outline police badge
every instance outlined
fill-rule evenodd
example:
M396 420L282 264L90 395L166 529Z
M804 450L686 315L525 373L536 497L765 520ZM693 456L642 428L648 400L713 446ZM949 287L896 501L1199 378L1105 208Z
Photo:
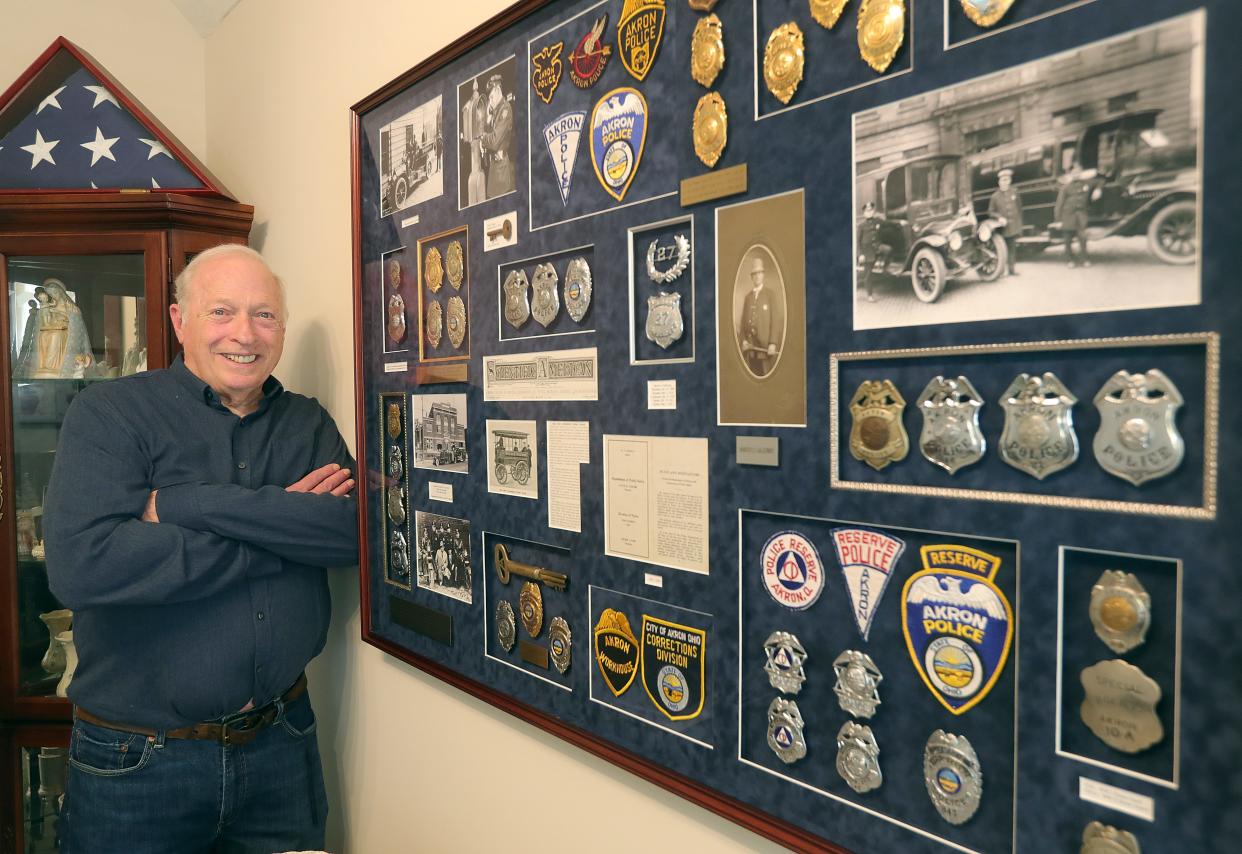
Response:
M387 309L387 322L386 327L390 340L395 344L399 344L405 339L407 328L405 313L405 304L400 294L392 294L389 299Z
M909 576L902 593L903 633L911 659L924 683L941 704L953 714L961 715L980 702L995 685L1007 660L1014 631L1012 607L994 580L1001 565L1001 558L964 545L925 545L919 550L925 568Z
M705 653L706 631L658 619L644 614L642 618L642 650L640 666L644 688L654 705L670 720L677 721L695 718L702 712L705 700Z
M986 442L979 425L979 413L984 401L970 382L963 375L951 380L937 375L926 386L916 404L923 415L923 425L920 440L920 448L925 458L952 474L964 467L980 461L986 448Z
M782 631L774 631L763 644L766 657L764 669L768 676L769 684L774 688L784 693L797 694L806 678L803 665L807 657L806 652L794 634Z
M400 261L396 258L391 258L388 263L388 277L391 287L395 290L400 289L402 278L402 269Z
M898 560L904 551L905 543L897 538L869 529L837 528L830 531L852 604L854 616L861 637L866 641L878 606Z
M460 296L453 296L449 298L446 316L448 337L454 349L460 349L466 335L466 314L464 302Z
M522 586L519 595L519 611L523 627L532 638L538 637L543 623L543 607L541 591L539 585L531 581L525 581Z
M975 24L982 27L990 27L996 24L1008 11L1013 4L1015 0L959 0L962 8L967 17Z
M654 63L663 33L666 13L665 0L624 0L618 23L617 43L622 62L628 72L640 82L644 80Z
M443 329L443 312L441 304L436 300L431 300L428 305L426 316L426 339L433 349L439 347L441 341Z
M389 454L387 460L387 471L390 478L400 481L403 475L404 469L401 448L399 445L392 445L389 450Z
M592 112L590 137L593 167L599 181L607 193L618 201L622 201L636 173L643 154L648 124L648 108L645 98L638 90L630 87L621 87L606 93L596 104Z
M855 717L866 719L872 717L881 701L878 695L878 686L884 678L868 654L852 650L845 650L834 661L833 666L837 679L834 689L840 708Z
M807 747L803 733L804 722L797 705L795 701L777 697L770 703L767 715L767 744L785 764L791 764L805 757L807 752Z
M1091 821L1084 830L1079 854L1141 854L1141 848L1136 837L1131 833L1097 821Z
M983 783L981 767L972 745L966 737L949 734L938 728L929 739L925 747L924 762L925 785L933 804L944 820L956 826L968 821L977 811L981 799Z
M506 600L500 600L497 605L496 612L496 624L498 641L506 652L511 651L514 645L516 637L516 628L514 611L510 603Z
M409 572L409 561L407 541L402 531L394 530L391 534L389 544L389 557L393 575L400 579L408 580Z
M554 321L559 312L560 306L559 292L557 288L559 277L553 265L549 263L543 263L536 266L533 278L533 286L534 298L530 311L535 320L546 328Z
M543 132L544 140L555 169L563 205L567 205L572 182L573 171L579 147L581 132L586 120L586 114L583 110L564 114L545 126Z
M1116 750L1132 754L1140 752L1161 741L1163 737L1163 726L1155 710L1162 696L1161 687L1136 666L1119 659L1100 662L1083 670L1080 677L1085 693L1085 698L1080 708L1081 719L1099 739Z
M796 23L791 21L781 25L772 31L766 43L763 68L765 84L771 93L784 104L788 104L802 80L805 59L803 33Z
M857 35L860 52L864 60L876 72L882 73L888 68L904 41L905 21L905 0L862 0L857 23Z
M552 662L558 672L563 675L570 668L572 649L572 636L568 622L562 617L558 616L552 619L549 629L549 651Z
M849 0L809 0L809 7L813 19L822 26L829 29L835 26L843 12Z
M666 294L662 292L657 296L648 296L648 312L645 326L646 338L666 350L673 343L681 338L684 328L680 305L681 293Z
M590 305L592 296L592 281L590 267L585 258L579 257L571 260L568 264L565 277L565 303L567 312L576 323L581 323Z
M386 420L387 432L391 439L396 440L399 438L402 432L402 412L400 404L390 403L387 408L387 416Z
M692 248L688 238L681 234L673 236L674 246L660 246L657 239L652 240L646 253L646 270L650 279L659 284L667 284L678 278L690 264ZM663 270L657 269L656 262L663 263L673 258L675 263Z
M709 168L715 167L727 143L728 129L728 120L726 106L722 97L717 92L710 92L700 98L693 114L692 135L696 155Z
M390 520L396 525L403 525L406 520L406 513L404 503L404 498L402 488L398 485L388 486L386 493L386 499L387 513Z
M1151 598L1135 574L1114 570L1105 570L1092 589L1089 605L1089 617L1097 635L1114 653L1122 654L1142 644L1150 624L1151 614Z
M794 531L783 531L775 534L766 542L761 554L761 567L764 585L773 599L784 606L797 610L804 610L814 604L823 590L822 566L817 549L809 539Z
M620 696L629 688L639 670L640 646L624 613L611 609L605 609L600 615L594 631L594 654L605 682L615 696Z
M510 271L506 277L503 287L505 296L504 313L506 321L515 328L521 328L530 316L530 307L528 297L529 282L524 271L520 269L515 269Z
M612 47L603 43L603 35L607 25L608 16L606 12L596 20L589 31L584 35L570 55L569 60L571 81L579 88L589 88L597 82L602 74L612 51Z
M431 247L425 255L424 274L424 281L427 287L432 293L436 293L442 286L444 271L441 253L437 247Z
M1072 407L1078 400L1052 372L1046 372L1042 377L1021 373L1012 382L1000 401L1005 413L1005 422L1000 442L1000 456L1007 463L1041 480L1050 474L1067 467L1077 460L1079 448L1072 421Z
M1100 417L1100 427L1094 438L1093 450L1098 463L1108 472L1137 486L1146 481L1166 476L1179 466L1184 456L1184 442L1175 425L1175 414L1184 402L1180 392L1169 378L1156 368L1141 374L1118 371L1103 385L1094 398Z
M561 57L565 42L560 41L554 44L547 45L537 52L531 55L531 83L537 94L545 104L550 103L562 76L563 64Z
M890 380L867 380L860 384L849 405L853 421L849 442L851 455L875 469L880 470L892 462L903 460L908 452L908 436L902 422L902 415L905 405L904 399Z
M465 270L463 246L460 241L454 240L448 245L445 262L447 278L454 290L459 290L463 282Z
M861 794L875 789L882 785L883 779L878 762L879 748L870 727L848 720L839 730L836 741L838 749L836 768L839 774L854 791Z
M714 13L699 19L693 32L691 46L691 71L693 79L705 87L710 88L724 65L725 57L721 21Z

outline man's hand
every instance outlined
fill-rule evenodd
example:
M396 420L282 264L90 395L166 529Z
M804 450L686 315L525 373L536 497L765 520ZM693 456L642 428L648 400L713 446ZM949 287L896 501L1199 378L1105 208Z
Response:
M158 490L153 490L149 495L140 519L145 522L158 523L159 520L156 509L156 498Z
M346 496L353 488L355 484L354 480L349 477L351 470L341 468L338 464L332 463L316 469L286 488L286 491L319 494L327 493L339 497Z

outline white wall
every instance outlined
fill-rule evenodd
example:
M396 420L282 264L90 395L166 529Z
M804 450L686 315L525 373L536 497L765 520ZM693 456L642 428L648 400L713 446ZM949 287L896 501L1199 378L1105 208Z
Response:
M341 571L333 583L335 617L327 651L311 670L312 695L321 715L321 740L334 812L329 845L336 852L460 851L634 851L646 849L697 851L777 850L761 839L448 687L361 643L356 576ZM352 442L354 413L348 107L506 5L505 0L368 0L353 4L319 0L244 0L206 41L208 165L242 200L256 205L256 243L288 282L294 315L280 375L289 388L318 396L335 416L343 434Z

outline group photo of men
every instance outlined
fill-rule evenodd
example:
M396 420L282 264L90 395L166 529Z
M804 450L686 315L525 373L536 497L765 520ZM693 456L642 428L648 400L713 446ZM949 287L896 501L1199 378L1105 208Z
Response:
M416 513L416 562L417 586L468 603L472 603L472 574L469 551L470 523L466 520L421 511Z

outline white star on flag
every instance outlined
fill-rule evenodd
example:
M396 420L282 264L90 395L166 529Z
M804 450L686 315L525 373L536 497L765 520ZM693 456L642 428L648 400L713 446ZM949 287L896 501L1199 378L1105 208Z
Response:
M36 137L33 144L26 146L21 146L22 149L32 154L32 160L31 169L33 170L40 162L45 161L55 166L55 161L51 155L51 151L59 142L59 140L45 141L42 137L40 131L36 130Z
M45 107L51 106L58 109L62 109L58 101L59 94L65 90L68 86L61 86L50 94L40 102L36 111L36 115L42 112Z
M91 166L94 166L102 157L116 162L116 158L111 151L111 147L119 140L119 137L109 138L104 138L101 130L97 125L95 140L81 143L81 147L88 149L92 154Z
M154 177L151 180L153 190L154 189L161 189L161 187Z
M85 85L84 88L93 93L95 97L92 108L97 107L105 101L110 102L119 109L120 106L114 95L103 86Z
M150 147L148 155L148 161L158 155L168 156L171 160L171 155L163 144L158 141L144 138L139 138L140 142Z

